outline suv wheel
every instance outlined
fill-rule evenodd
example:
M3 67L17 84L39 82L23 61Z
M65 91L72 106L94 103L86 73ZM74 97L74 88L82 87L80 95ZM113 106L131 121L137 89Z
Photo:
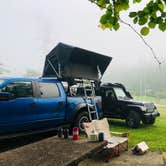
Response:
M128 117L127 115L126 122L127 126L131 127L132 128L138 128L140 126L140 122L141 120L140 116L138 112L131 111L130 113L129 111Z
M154 124L155 122L155 118L151 118L149 119L144 119L142 120L144 124Z
M78 127L80 132L84 132L84 130L83 123L86 122L90 122L89 118L89 114L86 112L82 112L80 113L79 113L75 119L74 124L75 127Z

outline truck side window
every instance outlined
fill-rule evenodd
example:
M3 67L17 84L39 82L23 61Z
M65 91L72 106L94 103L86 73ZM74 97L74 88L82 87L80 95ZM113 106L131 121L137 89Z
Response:
M21 82L23 81L17 81L19 82L14 82L10 83L5 87L3 87L1 91L4 92L8 92L12 94L14 98L33 97L33 93L32 82L25 82L27 81L23 82L25 81Z
M58 87L56 83L47 83L39 82L39 86L41 94L41 98L55 98L60 96L60 93Z

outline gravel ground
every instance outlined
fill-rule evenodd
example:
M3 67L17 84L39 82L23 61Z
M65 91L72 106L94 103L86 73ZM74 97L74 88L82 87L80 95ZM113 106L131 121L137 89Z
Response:
M163 163L162 154L161 154L157 152L153 152L149 151L143 155L136 155L132 154L131 150L129 150L127 151L122 153L119 157L115 157L110 160L108 163L104 162L103 156L102 156L98 154L93 156L93 157L86 160L85 160L78 165L81 166L163 166Z

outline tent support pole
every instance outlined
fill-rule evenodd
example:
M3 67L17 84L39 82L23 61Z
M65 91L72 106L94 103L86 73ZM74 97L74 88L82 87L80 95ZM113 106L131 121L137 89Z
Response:
M59 77L59 75L54 67L50 61L51 60L47 60L50 65L58 77Z
M61 75L61 67L60 63L58 63L58 67L59 77L63 77Z

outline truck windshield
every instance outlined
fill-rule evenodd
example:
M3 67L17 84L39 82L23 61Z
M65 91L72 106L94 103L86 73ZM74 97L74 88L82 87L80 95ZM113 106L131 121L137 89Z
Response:
M114 87L114 90L118 100L123 99L128 99L128 97L122 88L118 87Z

